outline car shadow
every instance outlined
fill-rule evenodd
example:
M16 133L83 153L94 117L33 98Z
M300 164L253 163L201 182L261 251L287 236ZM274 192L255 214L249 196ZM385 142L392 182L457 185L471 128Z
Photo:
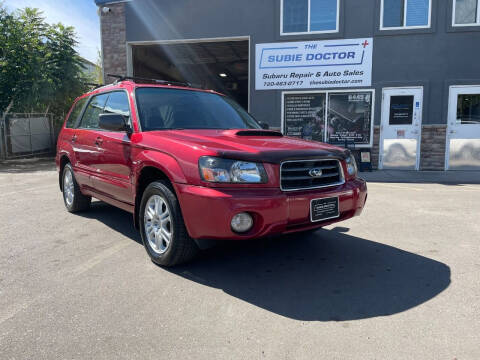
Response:
M293 319L307 321L345 321L391 315L405 311L428 301L446 289L450 283L450 268L443 263L384 244L345 234L346 228L339 228L340 231L323 229L311 234L298 234L246 243L230 242L205 252L194 262L168 270L191 281L222 290L230 295L271 312Z
M99 221L116 231L133 240L143 246L143 243L140 234L137 229L135 229L133 222L132 214L128 212L100 201L92 200L90 210L77 213L75 214L86 218Z
M450 285L450 268L445 264L418 254L348 234L349 228L337 227L331 230L322 229L310 234L303 233L253 241L223 241L211 249L202 251L197 259L187 264L171 268L163 269L191 281L222 290L227 294L274 313L293 319L307 321L344 321L392 315L416 307L435 297ZM133 225L131 214L102 202L95 201L89 211L78 214L81 216L99 221L142 245L141 237Z

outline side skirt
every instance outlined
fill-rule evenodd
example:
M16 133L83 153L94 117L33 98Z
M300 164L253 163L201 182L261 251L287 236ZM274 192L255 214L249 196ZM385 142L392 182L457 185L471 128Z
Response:
M114 206L131 213L133 214L134 212L135 207L133 205L116 200L105 194L94 191L90 188L84 188L82 192L86 195L91 196L107 203Z

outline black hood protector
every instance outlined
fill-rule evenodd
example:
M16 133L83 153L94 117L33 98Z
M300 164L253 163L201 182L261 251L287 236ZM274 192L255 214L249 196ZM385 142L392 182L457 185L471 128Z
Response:
M233 151L219 151L218 154L221 157L238 160L270 163L279 164L284 161L291 160L327 159L345 160L348 155L348 150L324 149L304 149L302 150L288 150L268 151L256 153L249 153Z

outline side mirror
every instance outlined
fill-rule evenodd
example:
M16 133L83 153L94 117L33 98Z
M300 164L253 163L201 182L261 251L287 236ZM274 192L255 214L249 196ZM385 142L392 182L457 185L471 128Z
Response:
M125 131L129 134L132 132L127 120L123 115L117 114L99 114L99 128L109 131Z
M261 121L259 121L259 125L260 125L262 129L267 129L268 131L269 127L269 124Z

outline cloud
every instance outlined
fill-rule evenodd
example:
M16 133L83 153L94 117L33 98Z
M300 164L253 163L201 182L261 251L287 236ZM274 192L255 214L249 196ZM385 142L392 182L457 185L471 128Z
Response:
M73 26L77 34L78 43L77 50L81 56L93 62L97 61L97 50L100 49L100 30L99 19L97 13L97 8L93 0L65 0L61 1L57 0L4 0L5 5L10 9L29 7L39 8L42 12L48 23L61 23L68 26Z

